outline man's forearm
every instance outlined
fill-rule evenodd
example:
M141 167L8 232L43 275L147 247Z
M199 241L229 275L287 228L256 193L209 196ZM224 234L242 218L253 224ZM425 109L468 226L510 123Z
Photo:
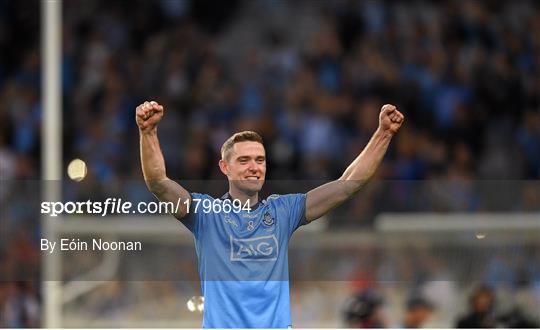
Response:
M381 161L386 151L392 136L391 134L382 132L379 128L374 134L367 145L357 158L352 162L339 179L318 187L308 192L306 204L306 220L311 221L320 217L332 209L346 201L359 191L374 173Z
M307 193L306 202L306 220L310 221L318 218L350 198L363 187L363 186L374 174L385 154L392 137L399 129L405 117L399 112L395 106L387 104L381 108L381 112L379 116L379 127L361 153L348 167L339 179L313 189Z
M386 152L393 135L389 132L386 132L378 128L364 149L356 159L350 164L341 177L340 180L348 180L352 185L353 191L355 187L360 188L371 178L380 164Z
M159 189L159 183L167 179L166 174L164 158L160 148L156 130L151 131L153 132L140 133L140 149L142 169L145 181L150 191L154 192Z
M160 148L159 141L157 135L157 125L163 116L164 108L155 101L150 101L138 106L136 110L136 121L139 128L140 138L140 148L141 164L145 182L148 188L160 201L167 202L178 202L180 198L184 201L190 200L191 196L189 192L177 183L166 176L166 171L164 158ZM182 203L180 208L175 211L174 216L178 219L182 219L187 213L187 205Z

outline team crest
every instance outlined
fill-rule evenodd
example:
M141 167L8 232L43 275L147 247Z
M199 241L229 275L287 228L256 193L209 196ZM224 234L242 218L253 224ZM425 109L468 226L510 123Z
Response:
M266 226L270 226L274 224L274 217L273 219L269 212L265 212L264 216L263 217L263 222Z

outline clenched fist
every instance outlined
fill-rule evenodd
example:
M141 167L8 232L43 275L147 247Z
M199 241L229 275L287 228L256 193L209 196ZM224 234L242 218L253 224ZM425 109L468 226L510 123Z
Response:
M138 126L140 131L144 133L150 132L156 128L158 122L162 119L164 111L163 106L154 101L149 102L147 101L140 105L136 109L136 122Z
M384 132L388 132L392 134L396 134L399 129L404 121L404 115L398 111L394 105L389 104L385 104L381 109L379 120L379 126Z

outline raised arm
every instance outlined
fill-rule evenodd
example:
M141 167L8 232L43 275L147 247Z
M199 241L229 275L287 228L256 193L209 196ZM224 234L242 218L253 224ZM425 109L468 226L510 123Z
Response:
M164 108L156 102L152 101L150 102L145 102L136 108L136 122L139 128L140 138L140 150L142 170L147 187L160 201L167 202L172 202L175 206L179 198L181 200L177 213L173 215L178 219L183 218L187 212L185 200L191 198L189 192L177 183L166 176L165 161L159 145L157 133L157 125L163 117L164 112Z
M379 126L367 145L357 158L349 165L343 174L339 179L320 186L308 192L306 202L306 219L308 222L316 219L322 216L351 197L362 188L375 172L384 156L391 140L394 134L398 131L404 120L404 116L399 112L395 106L387 104L382 107L379 119Z

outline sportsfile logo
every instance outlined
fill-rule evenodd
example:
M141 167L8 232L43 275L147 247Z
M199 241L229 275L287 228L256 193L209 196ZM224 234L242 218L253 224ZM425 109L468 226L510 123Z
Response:
M264 236L246 239L237 239L230 236L230 245L231 249L230 260L233 261L272 261L277 260L279 250L278 245L278 241L274 234L268 236Z

